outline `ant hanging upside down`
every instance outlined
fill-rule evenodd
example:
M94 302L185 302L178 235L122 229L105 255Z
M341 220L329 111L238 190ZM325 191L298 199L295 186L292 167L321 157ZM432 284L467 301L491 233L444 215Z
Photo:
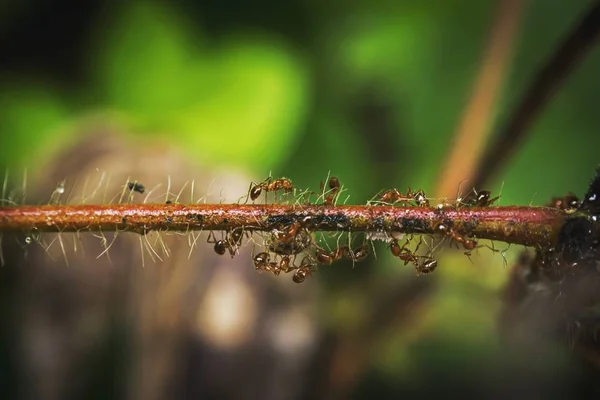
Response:
M219 255L224 255L228 250L232 258L234 257L237 251L242 244L242 240L244 232L244 228L236 228L231 231L226 233L225 239L217 240L212 231L210 233L206 242L211 244L214 243L214 251Z
M382 193L378 201L384 203L394 204L397 203L409 203L414 201L418 207L429 207L430 203L424 191L420 189L414 193L411 188L408 188L407 194L403 194L397 189L391 189L386 191Z
M368 247L365 243L356 250L351 250L349 246L342 246L331 252L326 252L324 249L318 248L316 252L316 258L318 262L322 265L329 265L345 256L346 257L354 262L359 262L364 260L368 255Z
M438 234L445 235L451 238L453 242L458 244L462 244L463 248L466 250L464 254L470 257L473 250L477 248L478 243L474 240L464 236L455 231L447 225L443 223L439 223L436 227L436 231Z
M279 263L272 261L268 252L261 252L253 257L254 266L257 271L271 272L277 276L282 272L287 273L294 271L293 280L296 283L300 283L304 282L306 278L310 276L316 266L316 262L309 256L304 257L299 268L295 266L291 263L290 256L282 256Z
M438 265L438 261L432 257L428 256L417 256L414 252L407 248L409 241L407 241L401 246L399 245L398 240L394 239L390 244L390 250L393 255L404 261L404 265L411 263L413 264L418 275L428 274L434 271Z

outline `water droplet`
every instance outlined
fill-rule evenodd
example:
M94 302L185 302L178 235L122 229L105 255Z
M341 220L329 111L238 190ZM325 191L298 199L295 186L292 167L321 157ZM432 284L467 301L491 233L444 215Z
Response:
M29 236L28 235L25 239L25 243L28 244L30 244L32 242L32 238Z

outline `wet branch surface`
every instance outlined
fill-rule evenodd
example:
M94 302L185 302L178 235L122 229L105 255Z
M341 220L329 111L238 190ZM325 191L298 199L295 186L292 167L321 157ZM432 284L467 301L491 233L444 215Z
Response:
M268 231L284 228L298 223L309 231L326 231L388 233L395 232L418 234L437 234L439 224L443 224L457 233L471 237L503 241L509 243L540 247L552 247L568 214L563 210L547 207L530 207L524 206L447 208L379 206L268 205L156 204L121 204L117 205L81 205L75 206L59 205L0 207L0 232L30 231L41 232L118 231L130 231L144 234L150 231L227 231L239 228L249 231Z

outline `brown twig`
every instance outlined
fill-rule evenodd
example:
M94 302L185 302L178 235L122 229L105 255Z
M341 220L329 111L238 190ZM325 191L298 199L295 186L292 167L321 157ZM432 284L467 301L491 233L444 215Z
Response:
M72 232L87 231L129 231L144 233L154 230L182 231L201 230L228 230L240 228L250 231L268 231L281 228L299 222L310 231L395 232L423 234L435 234L438 223L443 223L459 233L475 237L531 246L551 246L567 214L555 208L514 206L506 207L460 208L450 207L442 208L379 206L263 205L129 204L113 205L58 205L0 207L0 231Z

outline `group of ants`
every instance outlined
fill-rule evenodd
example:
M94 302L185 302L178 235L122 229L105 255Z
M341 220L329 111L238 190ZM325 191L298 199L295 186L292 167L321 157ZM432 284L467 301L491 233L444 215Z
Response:
M322 248L316 243L308 229L301 222L297 221L281 229L274 229L266 242L267 251L252 255L255 271L268 272L278 275L282 272L287 273L293 272L293 282L302 283L314 272L319 265L329 265L345 257L355 263L363 260L370 254L366 239L360 247L353 249L349 245L339 246L332 252ZM410 238L400 245L398 239L392 236L387 238L388 246L392 255L403 261L404 265L413 264L418 275L430 274L438 267L438 261L429 253L423 256L417 254L421 241L414 250L409 249ZM430 201L423 190L414 191L410 187L405 194L396 189L389 189L376 196L369 204L401 205L405 206L430 207ZM286 195L294 192L295 188L289 178L274 179L270 177L259 183L251 182L247 198L254 202L264 193L281 191ZM233 258L241 246L245 232L243 228L236 228L226 233L225 239L216 240L213 231L206 242L214 244L214 251L221 256L229 252ZM501 196L491 197L491 192L487 190L478 191L473 189L465 197L458 197L453 204L439 204L437 208L454 207L487 207L493 205ZM459 234L446 223L440 222L435 226L434 233L449 238L451 242L463 247L467 256L478 247L477 241ZM330 177L326 186L321 182L323 206L334 206L341 190L339 179L335 177ZM577 196L569 192L566 196L553 198L547 206L567 210L577 209L581 203ZM308 254L301 260L299 267L294 264L297 255L311 248L315 248L314 255ZM143 186L129 183L129 190L143 192ZM280 257L279 263L270 257L272 253Z
M360 247L353 249L349 246L338 246L334 251L329 251L316 244L307 228L297 221L281 229L274 229L266 243L266 251L251 255L256 271L269 272L278 275L282 272L287 273L293 272L293 282L302 283L314 272L319 265L329 265L345 257L355 263L363 260L369 255L369 246L364 242ZM417 255L418 247L414 251L408 248L410 240L401 245L397 239L392 237L387 240L391 254L403 261L404 265L413 264L418 275L429 274L437 268L439 262L430 255ZM401 204L407 206L430 207L430 202L423 190L412 191L409 187L405 194L396 189L387 190L376 197L374 203L392 205ZM250 184L248 198L254 202L264 193L281 191L285 194L290 194L295 190L290 178L269 178L262 182ZM214 244L214 251L221 256L228 252L233 257L242 244L244 233L243 228L236 228L226 233L225 239L217 240L213 235L209 235L208 243ZM480 191L473 190L466 197L457 199L457 205L468 207L484 207L492 205L500 196L491 198L491 192L486 190ZM467 255L477 247L477 242L460 234L443 222L436 225L436 233L446 236L466 250ZM326 186L321 182L323 206L334 206L341 189L338 177L330 177ZM307 254L297 267L294 261L296 256L313 246L315 255ZM279 263L272 257L273 253L280 258Z

